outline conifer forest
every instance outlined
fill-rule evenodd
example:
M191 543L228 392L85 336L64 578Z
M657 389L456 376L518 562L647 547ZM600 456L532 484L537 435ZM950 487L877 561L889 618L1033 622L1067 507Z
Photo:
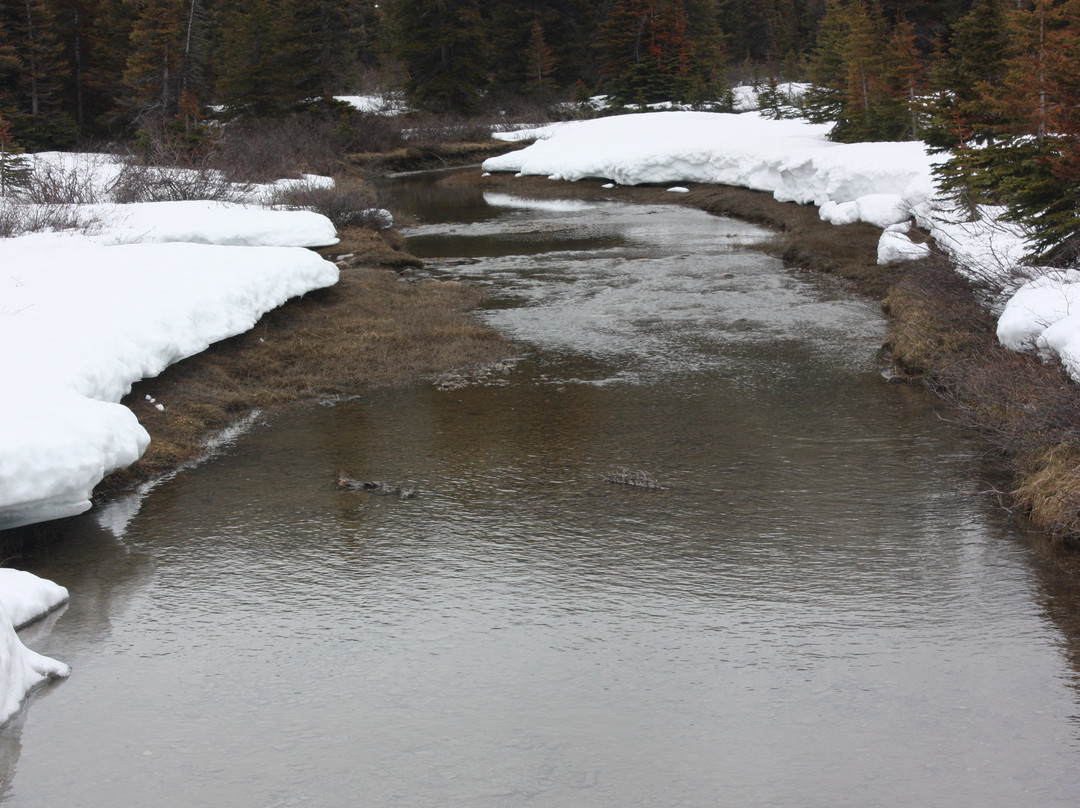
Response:
M1007 201L1013 216L1037 227L1038 242L1048 260L1075 253L1080 186L1080 0L512 0L132 0L0 0L0 150L70 149L93 143L129 141L154 128L197 138L211 119L278 117L320 104L332 109L334 95L399 91L416 111L470 115L532 104L535 110L604 93L620 108L672 101L700 108L724 110L733 84L803 81L812 85L798 114L836 123L831 136L842 141L920 139L951 154L941 181L973 203Z

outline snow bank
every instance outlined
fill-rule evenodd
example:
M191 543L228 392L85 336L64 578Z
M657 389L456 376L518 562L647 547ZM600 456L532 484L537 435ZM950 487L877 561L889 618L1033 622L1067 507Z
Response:
M365 113L390 116L401 115L408 113L410 109L407 103L401 98L391 95L369 94L365 95L352 95L334 96L335 100L346 103L358 110Z
M200 201L171 201L151 203L89 205L86 209L99 220L107 223L107 231L96 239L105 244L129 244L137 242L167 243L176 242L238 246L275 246L320 247L338 243L335 226L325 216L309 211L289 211L285 218L280 211L240 204Z
M89 508L89 493L105 474L138 460L149 438L130 411L118 403L137 380L157 375L172 363L206 349L211 343L249 330L264 313L309 290L334 284L338 269L309 250L293 247L242 247L184 243L107 245L114 237L92 239L73 235L39 235L0 242L0 345L0 374L6 381L0 399L0 529L79 513ZM308 214L260 211L277 219L276 240L291 232L307 233ZM193 236L207 241L228 230L229 209L218 209L212 232L193 231ZM238 229L242 230L250 212L242 209Z
M676 111L619 116L568 123L539 130L542 139L521 150L485 160L483 170L547 176L556 180L578 180L590 177L609 179L624 185L696 182L735 185L772 193L777 200L817 204L838 221L863 220L886 226L911 217L913 207L925 203L933 194L931 174L933 159L921 143L838 144L826 140L830 125L791 120L771 120L756 113L734 114Z
M54 610L68 601L68 592L66 588L23 571L5 568L0 568L0 612L6 613L14 627L18 629Z
M79 206L96 224L89 233L38 233L0 242L0 378L0 530L76 514L90 508L89 492L105 475L140 458L150 438L132 413L118 403L135 381L156 375L174 362L201 351L214 342L249 330L262 315L291 298L337 282L337 268L306 248L337 243L336 229L326 217L304 210L282 211L236 203L178 201L122 205L98 202ZM35 165L76 187L79 199L106 199L122 168L116 160L102 155L36 154ZM272 195L284 183L324 184L328 179L308 177L245 190L253 197Z
M150 439L132 412L119 403L134 382L157 374L176 361L206 349L211 343L249 330L263 314L297 295L336 283L339 269L304 247L337 243L335 228L326 217L307 211L275 211L236 203L166 202L120 205L105 203L123 167L111 157L55 154L35 155L35 165L64 185L96 225L90 233L39 233L0 241L0 511L0 530L76 514L89 509L91 489L109 472L137 461ZM14 630L68 600L66 589L23 572L0 568L0 725L17 712L29 692L48 678L67 676L69 667L25 648ZM283 187L281 183L243 190L254 198L268 198ZM281 182L317 184L325 180L306 178Z
M71 669L63 663L47 658L26 648L17 636L15 628L40 617L67 601L68 594L65 588L25 572L0 568L0 725L9 720L18 710L28 694L47 679L68 676Z
M1059 359L1072 378L1080 382L1080 270L1061 270L1049 272L1022 285L1008 301L998 321L997 336L1002 345L1013 350L1035 350L1046 357Z

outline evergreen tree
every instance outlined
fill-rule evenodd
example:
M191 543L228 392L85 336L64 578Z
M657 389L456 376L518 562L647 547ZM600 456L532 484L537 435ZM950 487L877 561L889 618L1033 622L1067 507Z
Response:
M989 142L998 123L991 99L1004 79L1010 44L1004 0L976 0L969 12L957 21L953 27L948 52L937 56L933 70L933 84L939 99L935 113L934 129L928 134L928 141L937 146L949 146L970 141L981 143Z
M876 115L875 129L878 137L891 140L914 140L920 138L929 117L927 67L919 52L915 27L902 17L895 25L889 37L885 58L885 70L882 82L883 97Z
M0 16L0 113L6 110L10 113L17 109L18 99L16 87L23 72L23 65L17 50L8 35L4 18Z
M720 90L719 70L722 56L720 33L712 4L679 0L616 0L602 28L601 38L605 67L613 94L624 102L643 104L667 101L703 102L714 99Z
M122 119L123 115L118 98L123 84L123 76L130 49L130 38L137 12L136 5L128 0L101 0L96 9L90 28L87 46L85 84L87 108L84 113L90 125L100 131L115 132Z
M551 76L555 62L553 53L547 44L543 27L537 18L532 27L526 51L526 65L529 78L529 87L535 94L543 96L549 89L551 84Z
M572 87L579 79L594 85L597 79L594 48L597 23L597 4L582 0L523 0L519 2L500 2L488 4L491 57L490 61L493 89L505 92L529 94L535 92L536 82L532 66L528 62L531 45L535 44L535 24L540 24L544 44L550 54L551 66L545 82L551 89Z
M30 177L31 169L22 153L22 149L15 141L12 134L10 125L0 113L0 199L6 197L13 191L26 185Z
M999 82L979 81L972 107L980 112L982 144L969 140L955 145L951 158L938 170L941 183L955 198L968 204L993 203L1006 205L1006 217L1025 226L1034 240L1036 260L1054 263L1072 263L1080 256L1080 111L1075 100L1080 97L1080 0L1031 0L1008 10L1007 34L1010 47L1006 50L1002 76Z
M30 149L46 148L70 145L74 137L74 124L61 107L67 70L63 55L63 47L57 35L58 27L52 10L45 0L0 0L0 23L6 33L7 43L11 50L7 60L10 69L12 56L19 64L17 75L10 76L9 92L15 101L7 107L8 120L19 140Z
M197 30L202 21L199 0L141 0L131 31L129 50L123 74L124 93L121 101L136 122L171 120L176 116L180 97L185 92L194 93L198 66L198 46L201 41Z
M350 0L293 0L288 11L289 24L286 28L284 45L290 65L291 83L298 101L307 98L327 98L346 89L357 70L363 7L368 4Z
M235 112L245 112L258 116L280 113L296 100L292 87L288 55L283 46L287 36L287 17L281 0L250 0L242 4L229 4L221 9L215 23L216 42L215 55L217 100Z
M489 36L478 0L394 0L388 5L386 20L391 52L404 68L406 77L405 87L410 100L419 107L439 112L452 111L464 112L473 109L488 84Z
M819 36L819 42L811 60L809 74L814 86L806 101L812 119L820 121L837 121L829 137L839 141L896 140L914 136L921 113L921 97L923 90L923 68L915 44L913 27L901 20L890 34L877 0L829 0Z
M999 159L990 168L1008 205L1008 217L1025 225L1035 239L1037 259L1054 262L1073 262L1080 254L1080 110L1076 101L1080 98L1080 0L1037 0L1012 12L1010 28L1016 50L1008 62L1002 88L994 95L996 110L1002 122L998 129L1004 137Z

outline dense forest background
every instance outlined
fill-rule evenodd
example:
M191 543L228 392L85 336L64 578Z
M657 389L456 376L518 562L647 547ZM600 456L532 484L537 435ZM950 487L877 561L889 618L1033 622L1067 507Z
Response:
M199 117L212 104L233 114L272 115L289 109L305 99L402 87L417 107L470 112L482 104L511 104L522 99L547 101L608 91L627 104L674 100L700 104L720 100L731 81L766 76L800 79L809 71L826 84L841 76L836 28L854 24L843 19L859 12L868 18L865 43L839 43L840 51L867 48L880 56L897 25L912 41L913 71L925 68L937 49L946 47L955 24L977 3L966 0L858 0L397 0L0 0L0 112L10 123L19 142L30 149L73 146L79 138L118 138L154 121Z
M213 136L208 117L256 120L294 115L306 106L334 110L333 95L401 90L420 113L462 115L528 109L533 116L560 100L580 100L606 92L616 108L671 100L701 108L724 109L733 84L757 82L768 114L792 114L772 92L779 80L813 83L797 113L833 123L832 138L845 141L921 139L953 154L941 172L944 184L971 203L1007 201L1013 216L1037 227L1044 254L1077 239L1080 183L1080 0L503 0L0 0L0 151L70 148L105 142L136 142L150 132L191 139Z

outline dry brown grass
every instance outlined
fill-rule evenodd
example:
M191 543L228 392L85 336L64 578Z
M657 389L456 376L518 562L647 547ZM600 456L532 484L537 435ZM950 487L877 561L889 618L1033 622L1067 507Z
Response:
M489 362L507 355L510 347L502 337L470 319L467 312L480 302L484 294L474 286L428 279L410 283L387 269L346 267L336 286L308 294L266 315L252 331L217 344L202 353L172 367L158 377L140 382L123 402L136 413L153 438L149 449L139 462L108 477L96 490L99 497L158 476L206 453L206 439L257 409L266 410L298 402L348 396L373 387L401 384L434 377L452 367ZM378 253L392 262L398 254L384 243L380 254L375 234L353 231L346 233L345 246L366 245L370 255ZM154 405L160 402L166 409L159 412Z
M995 317L978 302L983 291L962 278L940 258L913 265L884 300L890 319L888 346L895 363L907 373L919 376L951 406L952 417L993 446L1012 475L1011 504L1028 516L1032 526L1070 544L1080 540L1080 396L1058 363L1044 364L1035 357L1003 349L995 338Z
M951 357L966 356L972 353L979 344L990 347L985 337L992 329L992 320L984 308L978 304L974 291L943 259L933 258L910 266L884 296L883 309L889 317L889 335L885 344L895 365L913 377L932 373Z
M1013 496L1016 504L1026 512L1033 526L1063 540L1072 540L1080 535L1080 448L1074 444L1059 444L1035 450L1018 457Z

